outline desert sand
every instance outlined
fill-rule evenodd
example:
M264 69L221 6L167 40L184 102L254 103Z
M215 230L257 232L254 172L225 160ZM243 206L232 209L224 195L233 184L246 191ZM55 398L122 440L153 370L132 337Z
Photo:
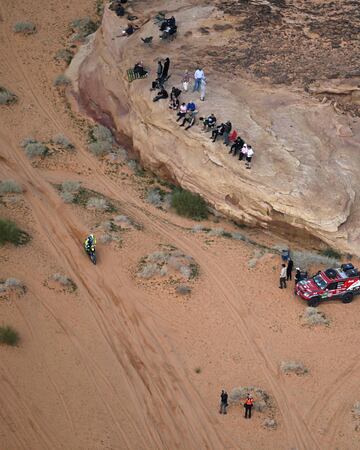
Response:
M330 326L304 327L300 318L306 306L292 294L292 282L287 290L278 290L279 255L270 252L256 256L256 265L248 265L256 253L256 246L234 239L190 231L197 222L179 217L171 210L163 211L146 202L144 196L149 178L140 176L125 164L115 169L91 155L87 148L89 120L71 109L63 90L53 86L54 78L65 71L65 64L54 61L54 54L65 46L69 35L68 24L78 17L95 16L94 3L87 0L57 2L41 0L0 3L0 84L19 95L17 104L0 107L0 180L14 179L25 189L23 194L1 196L0 216L11 219L33 237L29 244L17 247L8 244L0 248L0 279L15 277L27 286L26 294L9 293L0 297L0 324L9 324L19 331L21 339L17 347L0 346L0 450L195 449L285 449L358 449L360 444L357 423L351 412L353 405L360 397L358 376L359 362L359 300L350 304L330 303L320 307L330 320ZM171 245L192 257L199 267L199 275L189 283L193 291L187 297L176 294L172 279L141 280L137 275L139 261L143 256L158 250L160 245ZM273 403L270 415L278 422L275 430L262 426L269 413L254 413L252 420L245 420L241 403L231 405L227 416L220 416L218 410L220 389L230 390L241 386L259 386L271 396ZM98 264L93 266L81 248L83 240L93 226L118 214L125 215L138 225L119 233L122 242L98 243ZM107 197L117 206L117 213L97 213L77 205L64 203L55 185L67 180L81 181L83 186ZM43 159L29 159L19 143L28 136L47 142L58 133L66 135L75 145L74 152L55 152ZM244 228L240 232L265 245L289 245L300 248L300 240L290 242L267 231ZM279 368L284 360L300 360L310 371L302 376L284 374ZM12 33L14 22L32 20L37 26L37 34L25 36ZM225 219L212 216L202 226L236 232L239 228ZM63 289L48 279L55 273L64 273L76 283L76 291Z

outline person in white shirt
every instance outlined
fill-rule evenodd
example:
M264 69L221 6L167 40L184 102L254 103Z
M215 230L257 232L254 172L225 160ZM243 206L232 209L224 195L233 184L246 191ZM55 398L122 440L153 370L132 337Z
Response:
M206 88L206 78L202 78L200 84L200 100L203 101L205 100Z
M251 168L251 164L252 158L254 154L254 152L251 146L251 145L246 146L248 147L246 158L246 162L245 164L247 169L249 169Z
M239 160L247 159L246 158L248 150L248 147L246 143L245 142L242 148L241 148L239 156Z
M201 85L201 81L204 77L205 78L203 69L201 68L197 68L194 74L194 79L195 81L194 85L193 92L198 91L199 91Z
M279 288L282 289L287 287L286 284L286 280L287 274L286 265L284 264L282 264L282 266L280 274L280 284Z

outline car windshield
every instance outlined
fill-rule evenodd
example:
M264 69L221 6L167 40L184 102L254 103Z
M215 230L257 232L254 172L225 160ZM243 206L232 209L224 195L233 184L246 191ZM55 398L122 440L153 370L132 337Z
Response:
M327 285L326 281L323 279L321 275L317 275L313 277L313 279L317 286L322 289L325 289Z

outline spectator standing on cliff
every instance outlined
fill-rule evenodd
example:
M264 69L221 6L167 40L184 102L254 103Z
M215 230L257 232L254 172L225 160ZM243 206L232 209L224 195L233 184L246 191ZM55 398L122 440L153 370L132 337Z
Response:
M294 264L292 259L290 258L292 257L290 257L287 264L287 281L292 280L292 278L293 264Z
M205 100L206 89L206 85L207 83L206 78L202 78L200 84L200 100L203 101Z
M161 76L161 80L164 82L168 76L169 69L170 65L170 59L167 57L165 60L163 67L163 70Z
M194 75L194 79L195 81L194 85L193 92L198 91L199 91L201 84L201 80L205 77L203 69L198 67L195 72Z
M163 71L163 65L161 60L158 60L157 73L157 77L158 79L161 78Z
M227 121L225 124L225 128L223 134L223 142L227 147L229 144L229 136L232 129L232 125L230 121Z
M222 390L221 392L220 401L220 408L219 413L222 414L227 414L226 408L228 407L228 395L226 391Z
M282 267L280 273L280 284L279 288L282 289L287 287L286 285L286 281L287 273L286 266L283 262Z
M248 149L246 157L246 164L245 162L246 169L251 169L251 163L254 153L253 149L252 149L251 145L248 145Z
M185 92L187 92L189 87L190 79L190 75L188 70L186 70L182 79L183 88Z

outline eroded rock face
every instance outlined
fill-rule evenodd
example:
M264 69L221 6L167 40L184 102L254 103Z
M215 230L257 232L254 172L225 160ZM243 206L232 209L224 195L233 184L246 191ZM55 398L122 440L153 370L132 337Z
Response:
M175 121L175 114L169 110L167 101L152 102L154 93L149 91L151 80L156 77L156 58L169 56L171 60L169 90L172 85L179 85L184 69L194 70L202 61L197 55L206 54L208 47L217 46L220 50L232 29L207 33L200 30L212 30L213 25L224 19L223 12L201 1L182 7L175 1L156 1L155 11L175 9L180 35L170 44L159 41L157 28L149 18L154 14L146 9L145 2L134 2L135 13L139 18L140 30L128 38L118 37L126 22L106 8L102 26L73 60L68 72L73 81L72 96L81 111L110 128L120 137L125 137L139 156L143 165L153 171L177 181L182 187L202 194L215 208L233 218L256 226L304 230L342 251L360 254L359 236L357 224L359 218L358 187L357 179L360 174L359 120L335 113L336 109L327 103L322 104L308 94L285 87L274 87L238 77L233 73L219 74L211 64L204 67L208 81L206 102L199 102L198 94L188 93L182 96L183 101L195 100L199 107L198 117L214 112L219 121L230 120L243 138L254 147L255 153L252 170L246 170L243 164L230 155L222 143L213 144L207 134L201 132L198 126L185 132ZM140 59L152 70L149 78L128 83L125 71ZM152 48L143 45L140 36L155 36Z

